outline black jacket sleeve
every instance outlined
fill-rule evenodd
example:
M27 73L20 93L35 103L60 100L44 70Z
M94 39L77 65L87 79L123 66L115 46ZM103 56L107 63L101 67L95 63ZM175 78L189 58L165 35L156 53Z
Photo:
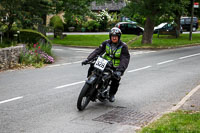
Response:
M122 51L121 52L120 63L118 68L117 69L117 70L122 72L123 74L126 69L127 69L130 59L130 55L128 50L128 46L125 44L123 44Z
M101 54L105 53L106 43L108 43L108 41L104 41L101 45L92 52L87 58L89 61L96 57L98 55L103 55Z

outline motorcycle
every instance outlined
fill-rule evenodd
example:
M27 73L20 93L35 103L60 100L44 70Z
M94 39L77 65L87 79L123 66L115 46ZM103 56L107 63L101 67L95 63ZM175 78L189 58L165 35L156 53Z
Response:
M89 103L91 101L96 102L97 99L102 102L103 102L109 99L109 95L111 78L115 76L113 75L114 69L112 61L109 61L105 59L100 56L99 56L94 59L94 60L87 63L95 67L91 74L87 79L79 95L77 103L77 107L79 111L80 111L84 110Z

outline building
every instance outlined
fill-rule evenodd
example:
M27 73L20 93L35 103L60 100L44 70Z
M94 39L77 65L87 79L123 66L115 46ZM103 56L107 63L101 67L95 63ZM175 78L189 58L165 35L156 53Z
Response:
M95 12L102 11L104 8L104 10L108 10L110 12L120 12L121 9L126 6L126 1L124 0L119 0L117 3L113 0L109 0L111 1L107 1L104 3L98 3L95 1L91 3L91 10Z

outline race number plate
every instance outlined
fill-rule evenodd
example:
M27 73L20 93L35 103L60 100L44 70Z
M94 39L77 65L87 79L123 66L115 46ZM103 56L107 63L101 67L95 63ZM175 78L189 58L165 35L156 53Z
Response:
M99 69L103 71L105 69L106 65L108 62L108 61L100 57L99 56L94 65L94 67Z

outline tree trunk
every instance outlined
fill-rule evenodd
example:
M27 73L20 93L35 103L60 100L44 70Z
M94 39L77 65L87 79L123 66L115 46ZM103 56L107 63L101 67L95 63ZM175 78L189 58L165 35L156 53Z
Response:
M6 32L6 36L8 39L12 39L11 33L11 29L14 22L13 19L12 19L7 26L8 26L8 28Z
M177 24L176 28L175 28L178 33L177 36L178 38L180 36L180 32L181 28L180 20L181 16L179 15L177 15L175 19L175 23Z
M42 17L43 23L41 24L46 26L47 19L47 15L45 13L43 16L42 14Z
M142 40L142 44L152 44L152 40L154 28L155 23L154 22L150 17L147 17L147 19L145 23L144 32Z
M194 0L190 1L192 2L192 8L191 15L191 19L190 30L189 39L191 42L192 38L192 34L193 28L193 24L194 10Z

